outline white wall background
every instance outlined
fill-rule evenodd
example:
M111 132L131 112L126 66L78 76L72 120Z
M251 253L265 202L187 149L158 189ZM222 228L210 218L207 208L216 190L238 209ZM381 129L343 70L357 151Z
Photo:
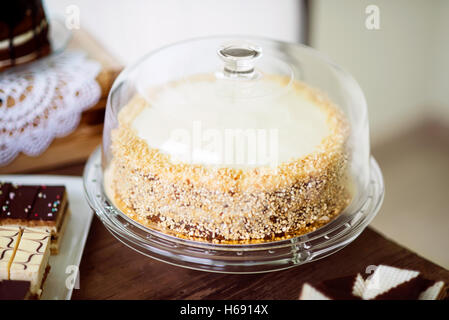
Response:
M435 25L434 30L436 30L432 49L434 53L430 58L433 65L431 71L430 71L432 75L428 84L428 90L431 94L430 98L433 104L438 110L438 115L444 118L449 124L449 1L440 0L435 9L437 13L435 20Z
M374 143L383 141L430 115L449 121L449 18L449 1L443 0L424 1L418 0L313 0L312 5L312 24L311 45L323 51L353 74L360 84L367 98L370 116L371 134ZM365 26L366 13L365 8L372 3L380 8L380 30L368 30Z
M149 51L177 41L200 36L226 34L242 34L262 36L295 42L301 41L300 17L302 12L301 2L296 0L284 0L280 1L264 0L176 0L44 0L50 14L64 15L68 5L77 5L80 10L80 21L81 27L87 30L97 38L110 52L116 56L125 64L131 63Z

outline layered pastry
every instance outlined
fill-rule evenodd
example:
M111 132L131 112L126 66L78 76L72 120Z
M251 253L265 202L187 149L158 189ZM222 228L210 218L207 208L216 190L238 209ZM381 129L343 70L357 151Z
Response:
M68 204L67 194L65 186L47 186L43 185L39 186L35 185L20 186L9 183L0 183L0 225L4 225L30 227L51 233L51 242L50 246L52 254L57 254L59 251L61 240L65 231L69 218L70 212Z
M10 277L9 271L15 251L17 248L19 242L21 231L20 229L16 227L0 226L0 280L8 280Z
M110 200L127 215L146 226L184 238L224 243L244 243L283 239L309 232L327 223L345 209L351 199L348 177L348 159L346 148L348 124L340 110L325 95L301 82L277 76L265 76L252 87L240 81L238 91L235 84L204 75L193 77L146 89L135 96L120 111L116 128L111 133L112 157L105 171L104 186ZM257 94L251 99L244 98L248 92Z
M22 231L19 242L10 265L10 280L30 281L30 292L35 295L40 296L41 294L46 275L49 271L48 261L50 256L50 233L40 230L24 228Z
M5 281L10 280L28 282L28 291L33 297L38 298L41 296L43 286L50 268L48 263L50 254L50 233L40 230L29 228L24 228L9 226L0 226L0 280Z
M396 268L391 266L379 265L371 276L365 278L360 274L326 280L313 285L306 283L303 285L299 299L302 300L439 300L446 299L448 287L443 281L437 281L428 279L417 271Z
M4 1L0 6L0 70L34 60L50 53L50 45L48 37L49 26L41 0L16 0L12 1Z

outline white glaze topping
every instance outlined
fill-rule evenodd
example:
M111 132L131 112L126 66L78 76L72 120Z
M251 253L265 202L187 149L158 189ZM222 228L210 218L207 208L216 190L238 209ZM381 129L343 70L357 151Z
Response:
M297 159L312 153L330 132L328 119L329 111L310 97L310 92L301 86L302 90L287 87L278 81L266 79L257 83L257 92L267 92L267 95L257 98L246 98L247 93L252 91L251 87L207 80L178 82L176 85L166 86L152 93L150 103L137 112L131 123L138 136L146 141L150 147L159 149L163 153L171 155L172 159L190 163L241 168L276 164Z

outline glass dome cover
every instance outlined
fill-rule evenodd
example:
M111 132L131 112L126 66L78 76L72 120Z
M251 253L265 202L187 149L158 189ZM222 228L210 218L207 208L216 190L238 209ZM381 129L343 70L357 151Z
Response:
M374 161L370 159L367 111L363 94L357 84L349 75L316 51L305 46L252 37L213 37L185 41L152 52L136 64L126 69L116 80L109 96L104 128L101 165L98 152L94 154L86 167L85 180L87 195L92 206L111 232L119 239L140 252L167 262L204 270L230 272L255 272L279 269L315 259L310 248L299 245L314 237L322 239L320 256L331 253L355 238L376 214L383 196L382 177ZM289 253L281 257L267 253L275 247L288 248ZM303 261L296 255L308 251L308 258ZM330 234L343 226L344 231ZM218 253L214 260L210 250ZM195 259L189 253L192 249L196 254Z

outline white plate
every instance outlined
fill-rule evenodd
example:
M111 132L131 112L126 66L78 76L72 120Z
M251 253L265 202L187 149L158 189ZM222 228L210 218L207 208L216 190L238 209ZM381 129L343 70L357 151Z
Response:
M66 185L71 213L66 230L64 234L58 255L51 255L49 262L51 268L44 286L41 299L50 300L54 299L61 300L70 300L73 289L71 284L76 282L72 281L81 259L93 215L93 212L85 199L82 178L78 177L47 175L0 175L0 181L7 182L12 182L25 185ZM67 287L66 282L69 284Z

